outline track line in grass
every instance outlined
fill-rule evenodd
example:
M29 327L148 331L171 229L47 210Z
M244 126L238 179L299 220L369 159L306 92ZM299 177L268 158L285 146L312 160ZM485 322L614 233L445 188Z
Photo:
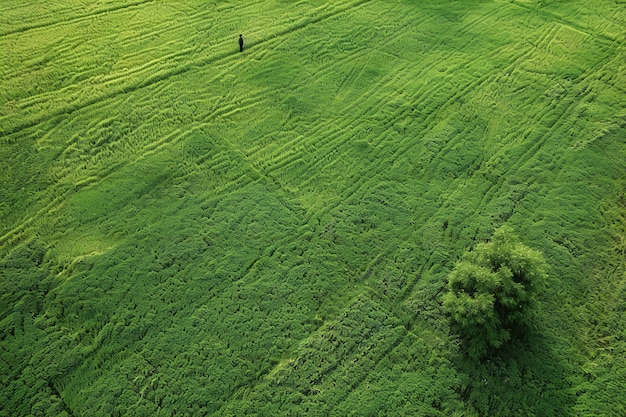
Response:
M316 166L331 158L338 148L346 145L350 140L350 136L345 129L355 130L354 126L358 125L358 121L368 117L368 113L376 114L377 108L386 99L380 95L375 94L384 86L396 81L402 71L399 71L388 77L383 77L374 87L367 90L367 98L361 97L361 100L355 100L347 106L342 109L342 113L335 118L326 120L322 123L318 124L310 133L309 138L324 138L315 143L316 154L324 155L319 158L315 158L309 163L308 170L315 172L323 172L323 166L316 169ZM370 97L375 97L379 100L372 104L367 108L352 115L350 112L355 109L364 105ZM275 159L280 159L283 154L285 148L293 148L298 137L291 142L286 144L281 148L277 149ZM305 186L315 179L309 176L301 185ZM336 140L341 136L345 137L345 140ZM306 136L301 138L306 140ZM331 148L326 147L331 144Z
M336 400L331 404L328 410L328 415L334 415L333 412L354 392L367 380L371 378L371 374L364 372L356 381L352 382L346 391ZM405 331L399 334L399 336L379 355L375 359L368 367L375 369L380 362L399 346L407 335L408 331L403 327Z
M224 40L220 45L222 51L206 58L201 58L177 65L176 64L171 68L160 69L156 71L150 67L142 66L144 70L152 70L141 79L132 81L127 84L111 86L109 91L101 94L92 94L86 99L77 98L70 104L65 103L59 107L50 109L45 114L32 116L29 120L6 126L0 132L0 136L7 136L38 124L52 117L73 112L100 102L123 94L127 94L185 73L197 67L216 63L228 59L235 59L235 55L228 46L232 42ZM352 8L366 4L371 0L359 0L319 16L306 18L287 28L259 41L251 43L249 47L259 44L267 43L275 38L285 36L312 24L317 23L329 18L348 11ZM177 58L186 56L184 52L172 53L171 58ZM47 98L60 93L56 91L45 94ZM2 117L0 121L6 123L9 119ZM195 48L190 48L186 52L198 50Z
M197 129L211 125L217 119L229 117L236 113L244 110L252 106L256 106L262 103L262 99L266 92L261 90L254 95L246 97L239 103L231 103L227 105L218 107L218 108L206 114L199 117L199 122L187 130ZM164 138L159 141L153 142L144 148L144 153L140 157L149 155L168 145L177 142L170 138ZM179 138L180 134L173 137ZM187 133L183 131L181 135Z
M550 21L557 22L565 26L569 27L573 30L578 32L600 40L604 43L612 44L621 43L619 40L605 33L591 32L588 29L584 28L579 24L565 19L561 16L559 16L551 12L544 7L532 7L523 3L518 0L511 0L511 4L537 14L543 16L546 21Z
M484 81L484 80L483 79L483 81Z
M477 207L486 207L493 200L493 196L510 176L509 174L514 172L521 166L533 158L548 138L556 134L555 129L559 130L562 124L561 122L576 101L572 100L562 111L559 111L559 116L553 127L548 130L544 133L536 140L531 139L534 129L528 130L526 134L522 134L524 141L530 145L527 151L522 155L504 172L499 175L497 183L492 183L489 188L484 194ZM489 166L492 160L500 158L499 151L491 159L483 162L482 166ZM550 117L551 111L540 118L539 122L545 117ZM485 169L481 167L475 174L478 174ZM510 134L515 136L515 131ZM450 197L454 197L452 194Z
M28 24L12 29L0 32L0 37L3 37L26 32L37 29L42 29L50 27L64 25L83 21L101 15L108 13L120 11L133 8L149 3L153 3L155 0L135 0L125 4L117 5L107 8L96 10L90 13L70 17L63 19L58 19L36 23Z
M262 44L275 37L283 37L313 24L315 24L343 13L350 11L363 5L370 2L372 0L357 0L351 2L344 6L338 6L328 12L324 12L317 16L309 17L301 20L267 38L263 39L251 44L251 46Z
M158 141L149 143L131 160L119 160L110 164L105 168L81 181L75 182L73 188L62 191L66 187L63 182L59 182L61 189L55 190L56 197L41 209L2 236L0 236L0 245L25 232L27 227L33 224L35 220L45 217L51 211L57 209L70 194L85 188L95 186L108 178L117 171L126 165L133 164L149 156L157 153L166 147L178 142L191 131L211 125L216 118L228 117L251 106L259 105L265 92L261 91L256 95L247 97L242 101L244 105L231 103L230 105L221 107L201 118L200 122L185 131L176 130ZM80 138L76 135L65 148L66 150ZM65 174L60 171L57 175L60 180ZM101 149L97 152L106 152L106 149ZM73 174L76 169L67 172ZM100 121L94 120L91 125ZM97 154L91 156L98 158Z
M98 171L97 173L92 169L90 169L91 173L90 179L86 182L78 179L67 179L71 183L77 183L80 189L89 184L93 184L96 178L103 175L107 171L111 169L119 166L119 161L115 161L105 169L105 171ZM55 182L59 183L59 187L63 188L64 177L68 175L74 176L76 170L70 170L67 164L64 164L58 172L54 172ZM73 150L72 149L82 135L78 133L75 135L71 136L64 146L64 148L58 151L59 154L63 154ZM86 135L89 135L89 132L102 123L100 120L96 118L87 127ZM96 154L92 151L89 157L93 160L94 157L98 157L97 153L108 151L108 144L106 147L94 148L98 150ZM68 124L72 124L76 119L69 119ZM52 128L54 129L58 128L61 124L57 124ZM79 166L83 164L82 162L78 161ZM96 160L96 166L100 165ZM40 143L39 146L43 146Z
M35 213L31 215L14 228L10 230L0 237L0 246L4 246L6 243L6 249L11 246L11 242L21 241L26 235L26 233L36 220L57 209L64 203L63 195L57 195L51 197L47 203Z
M458 31L461 33L467 33L471 29L476 26L481 24L488 20L493 20L495 16L499 14L505 10L510 10L510 8L504 3L498 6L491 4L490 10L486 12L478 12L478 17L475 18L459 27ZM500 19L507 16L509 14L502 14L495 19Z
M543 144L548 138L558 134L558 130L564 127L564 123L560 120L566 120L564 118L570 110L574 100L560 112L560 117L553 128L541 135L541 140L532 140L527 136L525 141L530 145L524 155L519 158L504 172L499 175L497 183L491 183L488 189L483 195L482 199L474 206L473 211L466 214L464 223L471 223L471 220L482 207L487 207L494 198L497 192L514 172L532 160L542 147ZM415 278L405 289L401 298L402 302L406 301L412 292L419 279ZM452 201L456 198L456 193L463 193L462 188L456 187L456 191L447 198L447 201ZM427 260L422 268L423 272L433 265L432 260ZM480 168L472 176L481 175L484 169ZM492 158L499 158L499 151ZM446 203L441 203L440 209L445 207ZM436 212L430 217L437 217ZM489 161L483 162L488 165ZM430 259L432 254L426 258ZM563 155L558 159L563 159Z
M362 113L358 113L350 119L339 125L335 126L333 130L335 131L337 135L346 134L346 130L345 129L352 125L352 123L366 116ZM328 160L330 164L335 164L335 159L326 156L315 161L314 164L319 164L327 160ZM367 182L367 178L363 177L355 183L356 189L362 188ZM335 140L331 140L333 134L327 132L321 135L329 139L325 142L332 143L336 142ZM320 147L321 151L319 151L325 155L327 155L332 152L321 147L318 143L315 147ZM310 177L302 183L298 184L305 187L307 183L312 182L314 178ZM369 108L370 111L375 109L378 105L374 104ZM331 211L333 207L326 207L325 212ZM321 168L316 172L322 172L325 168ZM343 146L346 142L341 142L343 143L337 146ZM315 170L309 167L308 171ZM319 133L311 136L319 136ZM347 115L341 118L346 119ZM318 213L318 218L322 214ZM371 176L375 178L375 174ZM345 193L343 198L346 198ZM313 215L313 212L308 215Z
M317 410L328 414L335 402L322 399L320 394L327 387L333 386L336 391L344 391L357 384L359 377L352 377L352 371L359 370L360 375L366 373L363 367L369 364L368 359L372 357L379 358L384 357L389 349L389 345L403 339L404 332L393 325L397 322L387 309L364 294L351 295L345 307L335 320L324 322L305 339L301 340L292 357L283 364L279 364L266 372L265 376L254 382L249 388L251 395L256 395L255 391L260 391L264 395L277 394L285 389L306 396L308 404L314 404ZM220 412L227 414L233 411L232 397L221 407ZM359 327L355 331L353 323L358 316ZM333 352L327 356L321 352ZM279 373L281 369L285 369L285 373ZM304 374L300 378L295 374ZM252 413L252 408L245 411ZM355 338L352 332L357 333Z
M329 405L328 412L330 416L335 411L339 405L346 400L346 398L367 380L371 375L364 371L357 379L349 384L346 391L341 394L337 399L327 404ZM407 333L402 331L396 338L392 340L392 343L385 348L380 354L377 354L368 366L375 367L390 353L400 345ZM372 356L368 351L364 356ZM351 368L354 365L350 365Z
M525 160L526 160L525 156L524 158L520 158L519 161L520 163ZM410 288L408 293L406 293L407 297L409 293L410 295ZM565 113L560 113L562 114L561 119ZM480 204L485 204L484 201ZM487 194L489 194L488 192Z
M489 80L492 76L486 76L477 79L471 83L464 87L459 89L446 100L443 104L439 104L437 112L433 112L426 117L422 123L427 127L420 133L422 137L429 133L434 126L431 122L439 120L439 113L446 114L448 107L453 105L457 97L464 96L470 91L478 88ZM408 109L400 107L391 116L388 120L389 127L379 134L379 140L374 140L373 143L378 146L388 136L393 133L394 129L393 124L398 120L404 117ZM406 145L398 147L395 154L399 155L404 153L411 145L412 139ZM454 141L448 141L445 147L441 149L439 153L444 154L450 147L454 146ZM400 138L411 139L404 136L400 134ZM456 134L455 137L459 138L463 135ZM412 94L409 91L409 98Z
M550 44L555 37L557 33L559 28L559 24L549 24L543 35L537 39L535 47L538 49L547 49Z

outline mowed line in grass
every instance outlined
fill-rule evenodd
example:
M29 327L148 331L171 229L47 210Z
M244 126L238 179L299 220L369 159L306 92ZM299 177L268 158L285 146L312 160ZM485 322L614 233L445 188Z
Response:
M93 174L85 178L78 180L73 180L74 185L80 188L95 184L115 170L120 168L123 164L123 159L110 165L102 172ZM76 110L103 102L112 102L118 92L113 92L110 97L96 97L89 100L89 102L77 105ZM212 123L212 119L216 117L226 117L233 114L224 111L221 107L219 111L215 111L211 114L200 118L204 120L209 120L208 123ZM24 230L24 225L18 225L14 232L8 232L1 237L2 241L6 241L13 236ZM162 144L168 143L172 138L176 138L178 134L174 132L167 135L159 141ZM227 105L235 112L245 110L245 105L241 106L241 101L240 103ZM338 14L346 9L335 10L333 9L325 15L317 18L318 20ZM46 206L46 210L39 211L36 217L54 210L54 207ZM225 61L226 66L222 74L232 70L232 62L236 61L230 60L231 64ZM58 194L65 194L57 190L59 192L52 193L51 200L59 202ZM260 101L256 103L253 97L245 99L252 105L258 105ZM141 84L141 87L146 87L151 85L151 80L149 79ZM146 150L152 149L155 145L151 143L147 145ZM67 167L72 165L66 160L62 166ZM106 149L99 146L93 149L104 151ZM33 217L27 220L28 225L32 224ZM199 125L195 123L189 127L189 130ZM130 92L124 91L125 95L130 98L132 94L125 94ZM291 28L285 31L286 34L295 29ZM270 43L275 42L276 38L270 38ZM300 23L296 28L304 27ZM71 189L67 192L73 192L77 189ZM69 109L60 110L65 113ZM78 136L74 136L74 140L78 140ZM72 174L76 172L74 168ZM68 143L71 147L72 142ZM190 67L184 71L192 68Z
M326 149L316 140L315 148L319 149L318 153L325 155L324 158L319 160L320 162L325 159L334 163L335 159L333 153L336 152L337 146L337 140L335 140L330 132L322 132L322 136L326 138L324 142L332 143L334 147L335 151ZM344 132L346 137L351 138L350 130L346 130L347 127L360 120L367 120L370 118L367 114L357 113L352 119L342 125L337 126L335 122L332 126L333 131L339 134L339 132ZM391 125L391 126L379 134L379 142L383 140L383 138L389 135L389 132L393 130L394 119L401 117L406 110L406 107L396 112L391 121L387 118L384 122L385 125ZM308 169L308 179L305 183L315 181L315 177L310 175L313 172L324 172L324 168L320 165L319 169ZM372 104L367 111L371 111L375 116L377 109L381 107L384 99L381 98L378 102ZM339 141L339 146L342 146L350 142L350 139L346 141ZM437 118L439 113L437 112L430 115L432 119ZM284 148L290 147L293 148L289 142ZM443 110L445 109L445 105L439 108ZM315 137L321 133L316 134L309 137ZM280 152L276 152L276 155L280 155ZM384 94L379 94L379 96L384 96ZM454 100L454 96L449 102ZM407 143L407 147L412 146ZM466 88L468 89L472 88L471 86ZM304 137L298 136L299 139ZM402 154L402 151L397 152ZM317 159L313 158L314 162ZM461 94L457 92L456 95ZM375 155L373 159L376 159ZM371 95L374 96L373 92Z
M0 127L2 136L8 136L26 128L34 126L53 117L74 112L102 101L110 99L122 94L127 94L165 80L185 73L199 66L211 65L224 59L235 59L236 55L232 46L233 41L230 37L221 39L211 47L219 51L204 57L196 57L200 51L195 46L144 64L129 71L122 73L120 77L103 82L96 80L100 88L104 87L108 91L104 92L95 91L88 83L80 85L72 85L60 90L46 94L42 97L31 97L13 104L17 108L28 108L33 103L43 103L48 104L48 108L41 109L32 116L26 117L26 121L12 123L13 119L17 119L16 115L0 117ZM337 7L318 16L309 16L302 18L283 29L277 27L275 32L262 39L248 43L248 47L253 47L286 35L310 25L350 10L355 7L366 3L370 0L359 0ZM79 91L73 91L78 87ZM63 100L58 99L63 96Z
M565 108L559 111L558 121L548 130L543 132L540 136L543 140L536 140L532 138L528 138L527 142L533 145L515 161L508 171L498 173L498 181L492 184L488 189L481 193L484 197L474 206L474 212L483 207L488 207L496 194L498 193L498 189L502 187L503 183L513 177L521 165L528 163L542 147L542 141L549 137L560 136L562 130L568 127L566 124L561 122L571 110L571 104L577 101L572 99L569 105ZM482 161L480 170L470 172L472 177L485 175L484 168L489 166L492 160L496 160L501 157L500 152L498 152L489 160ZM449 196L448 201L459 201L455 193L463 194L466 185L464 180L460 187L452 187L455 191ZM455 146L454 141L450 141L446 147L442 149L441 154L449 153L450 149ZM465 211L465 223L470 224L473 220L472 212ZM586 77L581 76L579 80L573 81L576 85L584 82ZM444 202L440 207L443 209L449 209L449 204ZM594 74L598 68L592 68L588 74ZM464 136L461 131L455 138L461 138ZM564 150L570 145L564 144L563 146ZM562 155L562 152L556 152L555 155ZM511 135L516 135L516 132L512 132ZM417 222L423 225L424 222ZM463 223L457 226L462 227ZM554 165L558 165L557 161Z
M18 22L22 25L14 28L4 30L0 32L0 37L12 35L25 32L36 29L44 29L53 26L71 24L78 21L81 22L98 16L104 14L137 7L155 1L153 0L134 0L136 1L126 2L94 10L87 13L77 13L69 15L62 19L57 18L59 14L66 14L77 9L71 8L66 11L64 9L51 11L49 14L55 17L48 20L42 19L40 15L36 15L35 20L31 23L23 23L24 19L24 15L12 16L8 13L9 18L2 19L10 23ZM34 16L27 13L26 18L31 18ZM56 2L50 2L54 6ZM16 9L21 9L18 5Z
M360 109L361 113L355 112L355 115L352 120L346 122L342 125L338 126L336 125L336 121L333 120L333 124L332 128L336 131L339 132L346 128L349 125L355 123L359 120L369 120L370 116L366 113L370 112L374 116L378 110L384 103L385 99L383 94L376 94L379 93L376 89L371 89L367 91L369 95L379 98L378 102L372 103L370 108L364 111ZM274 151L275 159L282 159L290 148L292 154L296 153L294 150L298 140L300 139L304 139L304 137L297 134L292 142L286 142L283 146L279 147ZM352 106L362 106L364 101L362 96L359 100L355 100L346 107L341 109L342 112L344 112ZM454 96L449 100L454 100L459 96L460 96L468 90L476 86L468 85L464 91L456 91ZM327 142L335 143L334 142L332 135L326 134L325 133L324 137L328 138ZM435 111L430 114L432 119L438 117L440 111ZM332 150L329 152L322 147L321 146L322 152L326 155L332 154ZM394 121L384 120L385 125L393 125ZM404 71L398 71L398 73L393 76L398 77ZM320 148L320 144L318 140L316 143L315 148ZM404 114L401 113L395 117L399 117ZM409 75L404 75L404 77L409 78ZM322 172L322 169L319 169L318 172ZM406 112L406 108L401 110ZM319 136L319 131L315 133ZM498 51L493 52L495 55ZM427 96L428 92L423 95ZM323 125L320 125L320 130ZM374 143L375 147L378 144ZM514 62L511 66L516 64ZM395 81L394 79L389 82ZM417 99L416 102L420 102ZM265 157L262 159L265 161ZM327 121L330 123L330 120Z

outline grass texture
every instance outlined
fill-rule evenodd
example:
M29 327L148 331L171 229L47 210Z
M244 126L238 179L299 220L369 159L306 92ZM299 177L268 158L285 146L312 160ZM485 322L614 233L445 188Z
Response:
M356 1L56 0L41 2L3 0L0 15L0 415L127 416L407 416L540 416L625 415L626 385L626 7L622 0ZM532 334L479 364L467 359L440 305L448 273L464 252L487 239L502 224L512 226L525 245L544 253L549 274ZM238 33L247 41L244 53L238 53Z

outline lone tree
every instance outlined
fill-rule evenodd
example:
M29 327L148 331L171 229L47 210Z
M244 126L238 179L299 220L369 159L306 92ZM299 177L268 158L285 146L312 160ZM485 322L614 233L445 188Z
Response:
M458 329L471 357L480 358L496 350L513 337L523 334L532 322L532 312L529 307L533 304L537 290L543 285L546 277L544 260L541 254L523 245L510 227L503 226L496 230L490 242L478 244L473 251L466 253L451 272L448 279L447 292L443 298L443 306Z

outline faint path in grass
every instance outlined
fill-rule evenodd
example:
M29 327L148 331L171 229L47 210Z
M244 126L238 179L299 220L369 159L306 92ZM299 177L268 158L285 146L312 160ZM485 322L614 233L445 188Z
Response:
M124 4L120 4L95 10L89 13L79 14L60 19L45 20L40 22L27 23L21 26L0 32L0 37L21 33L36 29L41 29L55 26L64 25L76 22L81 22L103 14L134 8L145 4L154 2L156 0L135 0Z
M206 57L192 58L201 51L196 47L183 50L144 64L122 74L120 78L106 78L97 82L109 91L102 93L92 93L86 96L84 91L80 91L77 98L75 93L71 93L76 86L69 86L62 90L47 93L42 97L34 96L16 105L19 107L29 107L29 103L46 102L52 102L59 97L65 98L62 102L44 112L30 117L25 121L16 123L12 122L14 116L8 117L0 117L0 137L7 136L36 125L56 116L73 113L79 110L123 94L128 94L190 71L200 66L211 65L226 59L236 59L237 53L232 49L232 39L224 39L212 47L220 51ZM358 0L335 8L318 16L308 16L290 24L287 28L277 31L258 41L248 43L248 48L281 38L306 27L350 10L366 3L371 0ZM75 97L67 102L68 96Z
M550 11L548 7L536 5L533 7L518 0L512 0L511 4L520 7L542 16L547 21L555 21L571 29L586 35L597 39L603 43L613 44L618 43L623 44L624 39L618 39L611 35L603 31L592 31L588 28L583 26L577 22L565 18ZM618 25L624 25L624 21L617 20ZM619 6L616 6L616 12L617 14Z
M52 119L60 117L64 118L88 107L109 102L122 95L129 97L135 91L158 84L172 77L183 74L209 64L226 64L226 73L237 63L238 56L229 50L206 58L198 59L190 63L154 74L154 68L168 61L186 57L194 52L199 52L194 49L187 49L158 59L128 71L120 80L125 80L130 75L140 80L136 84L116 86L119 82L117 77L104 77L98 79L105 85L110 84L114 86L105 94L96 94L70 102L48 114L40 116L20 125L15 125L11 128L2 132L2 136L8 137ZM66 196L83 188L95 185L123 166L131 162L122 160L110 165L95 176L90 176L64 190L58 188L38 212L0 237L0 242L7 242L22 236L35 220L57 209ZM368 2L358 1L349 4L330 8L318 16L300 19L287 28L257 43L276 43L279 39L307 26L347 11L351 8ZM234 114L260 104L263 98L262 94L249 97L236 104L231 103L204 116L204 120L230 117ZM141 158L152 154L184 137L186 132L179 131L169 134L158 141L147 145ZM35 96L24 101L19 105L26 107L46 101L50 97L68 97L73 87L69 85L66 89L48 93L42 96ZM118 10L151 2L144 1L96 13L101 15L106 11ZM224 50L231 40L221 40L220 44ZM201 127L201 123L189 127L188 131ZM74 137L66 146L71 146L79 137ZM96 147L97 152L104 152L105 148ZM6 116L5 120L11 120L12 116ZM258 47L255 51L262 52ZM55 130L54 126L49 135Z

